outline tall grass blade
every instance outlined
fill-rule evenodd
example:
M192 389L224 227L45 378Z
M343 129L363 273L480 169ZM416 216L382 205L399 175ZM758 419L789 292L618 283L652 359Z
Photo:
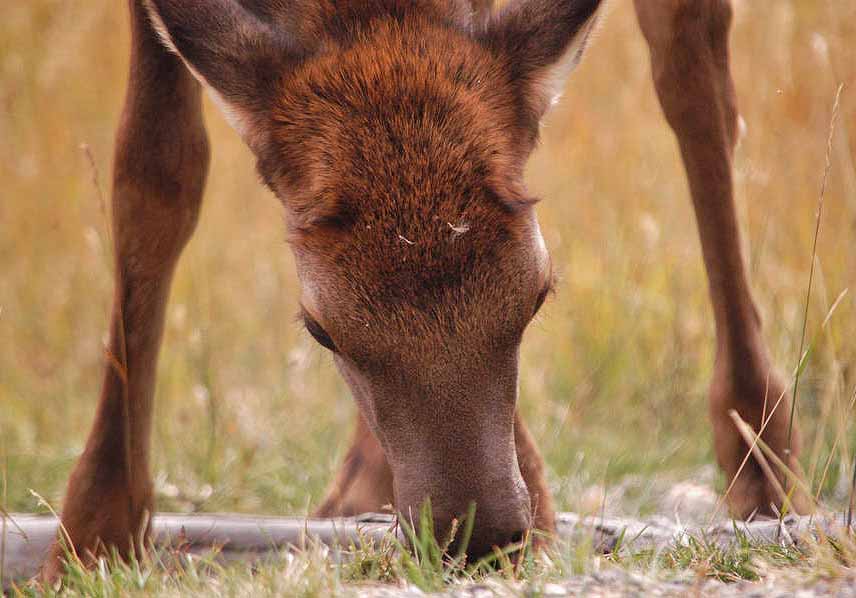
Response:
M817 204L814 233L808 282L804 307L800 344L799 348L800 364L796 371L793 392L793 398L789 417L787 451L790 456L792 448L793 425L798 398L799 384L800 377L805 365L803 352L805 344L809 308L817 254L817 247L823 210L824 200L831 168L832 141L838 118L840 99L844 86L842 82L838 87L835 95L828 133L824 172Z

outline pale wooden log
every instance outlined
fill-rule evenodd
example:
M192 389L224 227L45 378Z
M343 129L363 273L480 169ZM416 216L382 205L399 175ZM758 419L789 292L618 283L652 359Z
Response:
M153 543L158 547L181 546L183 550L193 553L204 553L216 548L223 560L247 559L252 560L291 548L305 548L312 542L320 542L328 546L346 548L365 539L379 540L395 526L392 516L381 514L368 514L353 518L329 519L313 519L298 517L269 517L232 514L191 514L159 513L152 519ZM34 576L57 532L57 520L53 516L11 513L5 524L5 536L1 539L0 554L5 554L3 569L4 585Z
M353 518L329 519L310 519L298 517L263 517L229 514L182 514L158 513L153 520L153 537L156 547L180 546L191 553L204 553L216 548L223 560L255 560L287 549L307 547L311 542L320 542L335 549L359 544L363 539L379 540L386 534L396 529L394 518L385 514L368 514ZM565 540L590 542L597 551L611 551L619 544L630 550L661 550L696 538L724 547L737 542L739 533L753 542L791 544L817 533L840 535L846 527L843 513L799 517L787 516L782 526L777 520L749 522L727 522L708 527L684 526L662 517L640 520L624 518L582 517L573 513L558 513L557 518L557 535ZM52 515L12 514L5 521L5 535L0 540L0 552L6 556L2 565L4 584L19 582L35 575L50 543L56 537L57 521Z
M728 520L710 526L682 525L664 517L654 517L644 520L608 517L582 517L573 513L557 513L557 534L565 539L589 538L596 550L607 552L614 550L618 544L630 550L659 550L687 543L691 538L726 549L743 538L753 543L791 545L820 534L834 537L846 532L846 515L842 513L830 513L805 516L787 515L780 525L779 519L767 519L748 522Z

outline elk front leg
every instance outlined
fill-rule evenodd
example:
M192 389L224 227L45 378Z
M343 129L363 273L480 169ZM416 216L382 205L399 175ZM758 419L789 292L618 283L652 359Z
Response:
M757 431L761 427L764 408L768 417L780 397L784 397L773 413L762 437L793 471L800 472L798 461L799 440L796 428L789 444L788 429L790 402L782 380L775 374L761 331L761 325L747 278L733 196L732 157L736 139L738 114L734 87L729 68L728 35L733 11L729 0L634 0L639 23L650 48L653 78L662 109L678 140L696 214L716 326L717 348L709 402L717 460L731 483L748 449L727 413L733 409ZM733 515L745 518L754 512L769 514L783 503L755 460L751 458L738 478L728 498ZM791 508L804 513L811 505L800 492L794 492ZM786 491L791 485L781 471L776 472Z
M520 470L529 491L533 518L532 522L535 529L550 534L555 533L555 515L552 497L544 475L544 464L543 459L532 437L524 423L519 411L515 415L514 429L515 433L515 442ZM536 541L540 540L536 536Z
M195 227L208 164L208 144L202 120L199 87L176 57L165 52L155 38L138 0L130 0L132 31L131 71L123 114L117 134L112 193L113 229L116 264L116 286L106 368L96 417L84 451L71 476L62 511L62 527L75 552L85 563L114 546L123 557L141 548L153 502L148 459L155 371L171 277L180 253ZM43 568L43 578L52 581L62 573L63 543L56 542Z
M356 426L352 443L337 474L327 492L327 496L320 507L313 513L317 517L353 516L363 513L381 511L385 505L392 505L394 501L392 472L388 464L382 448L361 415L357 415Z

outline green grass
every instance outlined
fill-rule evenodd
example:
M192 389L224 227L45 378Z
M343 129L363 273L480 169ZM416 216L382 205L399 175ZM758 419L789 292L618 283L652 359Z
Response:
M558 509L631 515L663 512L663 497L675 481L694 478L713 461L705 400L714 350L713 326L692 211L674 139L664 123L651 87L645 50L628 3L616 3L599 37L543 130L543 142L526 172L529 186L543 200L537 209L560 279L557 293L524 337L521 373L521 407L545 456ZM31 488L59 507L68 473L80 452L95 408L112 292L112 274L100 195L107 194L113 138L126 78L128 38L125 7L108 0L0 2L0 342L0 455L7 510L35 511ZM278 204L256 181L249 153L212 107L206 106L214 156L199 229L180 262L172 294L158 379L152 463L162 510L303 514L317 505L347 443L354 408L329 359L296 324L297 285ZM735 160L737 199L753 281L772 354L785 373L796 367L830 110L837 82L856 83L856 6L783 0L773 6L740 2L733 38L734 73L747 132ZM848 87L842 98L806 327L813 349L801 377L798 414L804 437L803 465L826 505L842 509L848 496L856 435L850 405L856 383L856 249L856 95ZM230 569L226 579L213 564L215 582L145 564L149 582L169 594L231 582L214 592L234 593L252 583L272 594L292 582L303 594L343 583L341 570L306 554L250 577L248 569ZM81 584L107 584L111 578L132 594L134 571L119 568L105 575L81 573ZM850 287L826 327L821 324L838 296ZM94 169L80 144L90 147Z

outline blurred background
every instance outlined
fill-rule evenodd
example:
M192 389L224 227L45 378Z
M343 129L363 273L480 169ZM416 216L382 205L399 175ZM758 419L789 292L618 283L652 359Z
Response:
M557 292L527 332L523 347L521 406L548 462L549 475L560 509L632 514L673 513L680 487L710 499L723 484L714 467L706 400L714 347L713 323L688 191L673 136L661 116L649 77L648 56L628 0L615 0L601 31L543 129L543 143L529 164L528 179L560 279ZM67 476L84 443L98 395L112 290L112 265L104 203L109 201L112 142L124 91L129 54L126 6L111 0L14 0L0 3L0 469L3 506L9 510L37 510L31 488L59 508ZM158 382L153 462L161 510L229 510L300 515L317 505L350 437L354 407L328 356L297 324L296 280L278 202L258 183L249 153L213 107L205 102L214 155L201 220L178 268L168 314ZM856 433L851 408L856 377L856 137L856 5L850 0L738 2L732 40L734 74L747 130L736 155L737 199L750 268L770 347L782 371L791 376L797 363L819 191L824 169L828 129L836 86L845 82L833 147L806 331L812 350L799 390L799 412L805 440L804 467L830 506L846 501ZM825 325L832 303L849 288Z

